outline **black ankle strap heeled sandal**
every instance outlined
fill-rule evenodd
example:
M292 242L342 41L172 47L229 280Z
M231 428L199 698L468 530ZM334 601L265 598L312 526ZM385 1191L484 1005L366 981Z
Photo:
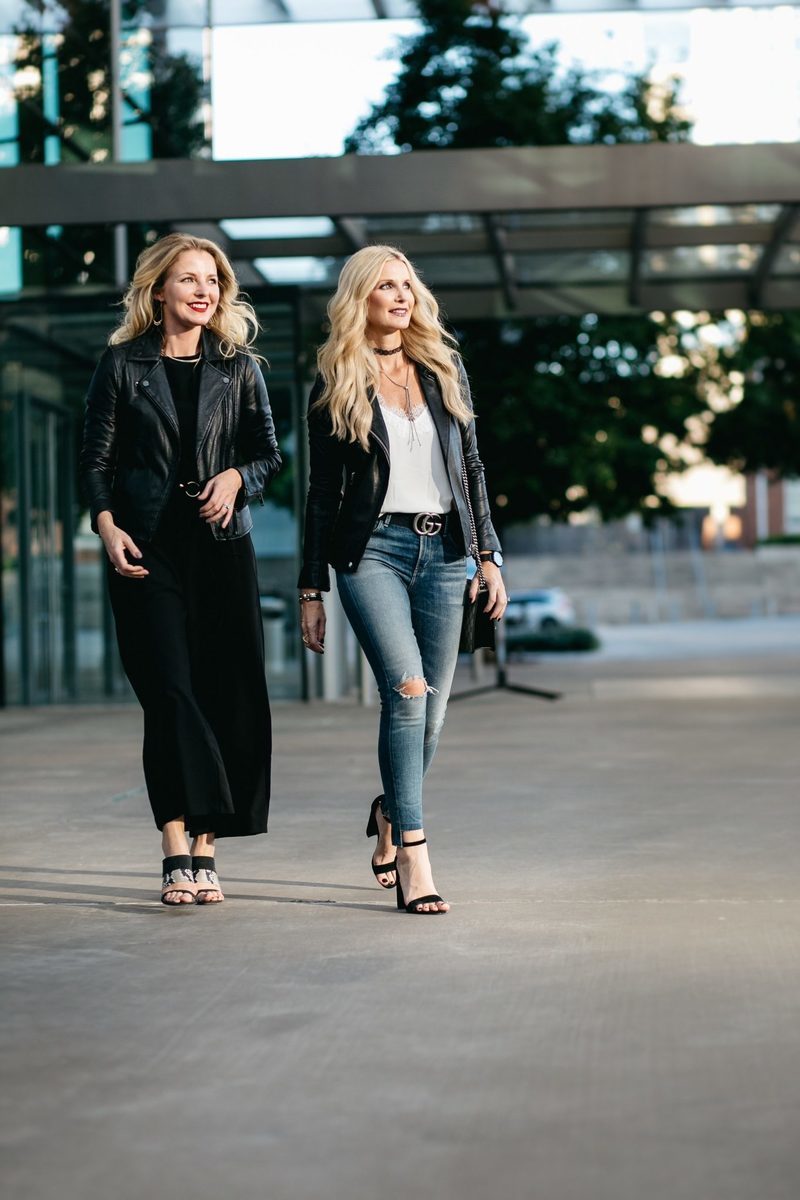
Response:
M434 894L417 897L406 902L400 880L400 874L398 869L397 874L397 910L405 909L407 913L415 915L446 915L446 911L437 908L426 910L418 906L426 904L445 903L444 899L439 894ZM426 844L428 839L424 838L414 842L401 844L403 849Z

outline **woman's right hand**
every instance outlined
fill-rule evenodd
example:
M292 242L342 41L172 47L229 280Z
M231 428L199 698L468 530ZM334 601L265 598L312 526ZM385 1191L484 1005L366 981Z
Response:
M324 653L324 643L326 619L323 601L302 601L300 605L300 617L301 631L304 645L309 649L320 654Z
M140 559L142 555L132 538L123 530L115 525L110 511L99 513L97 520L97 528L111 563L117 573L131 579L146 577L149 573L145 568L129 562L126 556L126 550L134 559Z

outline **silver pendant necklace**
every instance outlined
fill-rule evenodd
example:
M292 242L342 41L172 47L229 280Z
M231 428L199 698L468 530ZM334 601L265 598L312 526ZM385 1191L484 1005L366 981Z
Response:
M401 383L393 378L383 369L383 365L379 363L379 368L382 375L397 387L404 391L404 411L409 427L409 447L413 449L414 443L421 444L421 439L415 425L416 418L411 401L409 381L411 365L409 361L406 366L405 381Z

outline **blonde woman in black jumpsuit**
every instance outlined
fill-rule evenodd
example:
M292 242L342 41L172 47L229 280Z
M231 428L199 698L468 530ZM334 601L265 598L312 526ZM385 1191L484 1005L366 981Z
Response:
M258 328L252 308L241 300L230 262L212 241L172 233L142 252L125 299L125 314L94 374L88 393L81 470L94 528L103 541L108 559L108 581L122 662L144 711L144 773L155 823L163 836L162 902L173 907L223 900L215 860L215 838L266 833L269 798L271 735L257 579L248 503L260 496L281 465L262 371L247 347Z

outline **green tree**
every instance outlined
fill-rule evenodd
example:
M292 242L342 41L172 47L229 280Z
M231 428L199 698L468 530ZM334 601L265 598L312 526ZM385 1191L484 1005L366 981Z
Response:
M593 506L607 519L638 510L648 519L670 508L658 493L655 480L662 471L682 468L680 455L663 450L664 433L672 446L686 434L685 422L704 408L693 368L679 378L666 379L655 371L665 327L644 317L589 316L464 322L457 331L474 389L479 414L481 450L493 494L501 497L497 518L505 524L543 514L558 520ZM497 5L464 0L420 0L421 32L401 43L399 76L347 140L348 151L366 153L399 150L685 140L691 127L678 109L675 81L657 94L644 75L631 76L615 91L603 89L598 73L559 68L557 46L532 47L517 21Z
M714 415L705 449L710 458L740 471L770 470L781 476L795 477L800 474L800 312L779 312L764 314L755 312L748 315L742 336L722 357L719 382L721 393L738 401Z
M401 149L465 148L684 140L692 126L677 110L677 86L674 82L658 95L644 75L633 75L617 93L602 90L599 73L575 68L559 70L556 43L534 49L518 25L498 4L478 3L473 0L420 0L421 32L401 42L399 74L379 103L360 121L346 143L345 150L364 153Z
M638 509L647 519L670 510L668 502L656 492L654 480L666 471L681 470L684 464L678 448L686 435L686 424L703 409L692 365L679 377L659 375L657 364L670 339L678 339L678 331L645 318L587 316L538 318L516 321L471 323L462 336L479 416L479 441L500 523L509 523L542 513L557 521L592 507L605 519L621 518Z

